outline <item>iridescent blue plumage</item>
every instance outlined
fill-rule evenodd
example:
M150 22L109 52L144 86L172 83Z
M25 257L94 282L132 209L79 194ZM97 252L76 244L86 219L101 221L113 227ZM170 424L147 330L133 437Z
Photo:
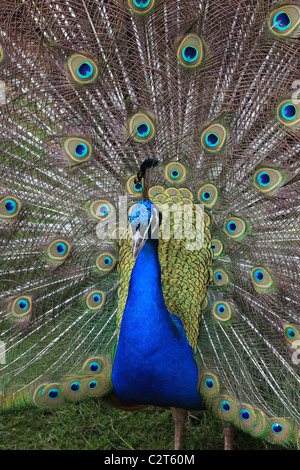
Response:
M158 255L158 241L150 239L145 244L139 254L131 276L127 301L122 320L118 345L112 376L112 380L115 392L119 397L127 402L179 407L190 409L203 409L202 398L197 391L198 377L197 367L193 355L193 351L189 344L180 320L168 311L164 300L161 281L161 270Z

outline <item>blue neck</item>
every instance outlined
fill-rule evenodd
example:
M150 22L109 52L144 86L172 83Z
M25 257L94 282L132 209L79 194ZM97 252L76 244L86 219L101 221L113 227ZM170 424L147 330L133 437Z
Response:
M138 256L132 272L129 289L129 296L133 294L135 297L144 296L145 292L151 290L151 297L153 297L157 294L163 296L161 281L161 269L158 254L158 240L149 239L144 245Z
M180 321L168 311L164 300L161 279L161 269L158 254L158 241L150 239L145 244L139 254L132 272L129 287L127 302L123 313L117 350L113 368L112 379L115 392L120 398L131 403L139 403L163 406L172 406L190 409L203 409L202 400L197 390L198 373L192 349L188 343L183 327Z
M124 322L139 325L144 328L150 328L153 326L157 331L158 326L163 329L166 327L166 322L170 327L172 322L164 300L161 279L161 268L158 253L158 240L149 239L145 244L139 254L132 272L129 288L127 303L123 316Z

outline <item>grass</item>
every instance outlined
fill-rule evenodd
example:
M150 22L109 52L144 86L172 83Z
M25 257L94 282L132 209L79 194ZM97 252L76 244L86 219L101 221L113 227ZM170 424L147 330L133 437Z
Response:
M117 410L100 401L89 400L79 403L69 404L62 408L51 411L34 408L11 414L0 415L0 450L164 450L173 450L174 434L174 425L170 410L151 407L138 411L133 412ZM183 445L183 450L223 450L223 429L220 422L209 414L190 413L186 423ZM233 449L249 450L279 449L277 447L254 438L236 429Z

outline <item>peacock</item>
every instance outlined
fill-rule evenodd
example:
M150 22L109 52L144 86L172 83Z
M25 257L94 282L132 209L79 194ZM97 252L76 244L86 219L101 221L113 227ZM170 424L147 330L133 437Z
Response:
M254 437L289 448L300 448L300 414L299 213L299 180L300 76L299 67L300 1L273 0L2 0L0 4L0 159L1 294L0 303L0 401L2 413L33 407L51 409L82 400L106 400L114 407L131 410L151 405L171 409L175 422L175 448L180 450L185 419L189 410L213 413L225 427L225 448L230 448L234 427Z

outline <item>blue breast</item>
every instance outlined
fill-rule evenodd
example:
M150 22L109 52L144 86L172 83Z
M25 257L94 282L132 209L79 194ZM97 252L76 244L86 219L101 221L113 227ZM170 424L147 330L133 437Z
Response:
M133 403L151 404L161 406L171 406L192 409L204 409L201 397L197 391L198 371L194 360L193 351L188 342L182 325L179 319L168 312L163 296L161 280L161 270L158 255L158 241L149 239L140 252L131 276L128 297L122 320L117 350L112 375L112 380L115 392L121 399Z

